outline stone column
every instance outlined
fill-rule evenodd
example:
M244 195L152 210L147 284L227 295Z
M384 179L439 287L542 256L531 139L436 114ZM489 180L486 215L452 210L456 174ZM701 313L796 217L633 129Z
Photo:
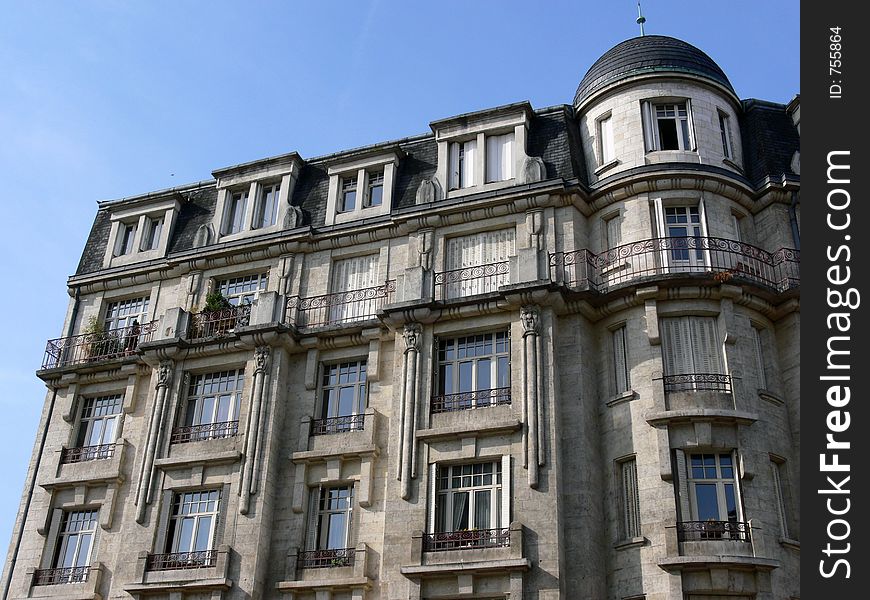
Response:
M402 427L399 446L398 478L401 482L401 497L406 500L410 498L410 481L416 475L414 467L415 463L416 446L415 439L418 408L418 389L419 353L422 331L422 326L418 323L409 323L404 326L403 335L405 346L403 360L402 377L403 385L401 399L401 419Z
M249 510L250 496L257 491L259 472L259 459L265 410L263 409L264 399L266 392L270 362L271 349L267 344L256 347L254 355L255 365L252 393L251 408L247 422L245 438L245 460L240 489L241 498L239 510L241 514L247 514Z
M151 502L151 493L154 462L158 449L161 434L164 429L168 389L172 381L175 364L171 359L160 360L157 370L157 379L155 400L150 418L145 447L146 450L141 469L135 504L137 505L136 520L140 524L144 522L146 504Z
M543 464L543 445L540 430L543 421L542 416L540 375L542 370L539 333L540 325L540 308L534 305L521 307L521 321L523 329L523 403L525 465L528 471L528 479L530 488L537 488L539 480L538 467Z

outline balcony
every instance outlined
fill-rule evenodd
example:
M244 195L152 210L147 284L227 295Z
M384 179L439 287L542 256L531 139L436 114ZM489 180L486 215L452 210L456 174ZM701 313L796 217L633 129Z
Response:
M174 428L171 434L170 441L171 444L187 443L191 442L226 438L236 436L238 432L238 421L227 421L223 422L208 423L179 427Z
M75 567L43 569L36 570L33 575L33 586L41 586L77 583L87 582L90 571L90 566Z
M747 543L750 542L750 528L749 523L733 521L718 521L708 520L706 521L699 521L677 522L677 530L678 542L713 541L727 540Z
M485 294L498 291L499 287L510 283L510 261L504 261L476 266L439 272L435 272L433 281L434 289L434 297L436 301L450 300Z
M431 414L449 412L511 404L511 391L509 387L444 395L433 396L431 400Z
M338 567L346 567L353 566L356 553L356 548L343 548L339 549L328 549L308 551L300 551L297 556L297 568L308 569Z
M88 333L54 339L47 342L42 369L51 369L110 360L136 355L139 344L150 341L157 328L157 320L141 325L137 323L127 327L109 330L104 332Z
M619 246L597 255L585 249L569 252L558 252L549 255L550 278L554 281L576 289L586 287L604 294L614 288L644 280L651 280L671 275L703 275L723 284L731 281L752 283L779 293L800 286L800 254L798 250L783 248L772 253L739 241L708 237L669 237L643 240Z
M662 377L663 386L666 393L673 393L691 391L703 391L716 392L728 394L732 394L732 375L713 373L692 373L686 374L666 375Z
M28 568L26 572L29 577L30 587L27 597L63 600L91 600L102 597L99 594L105 568L102 563L95 562L89 565L74 567L42 569Z
M205 551L174 553L152 554L148 555L145 566L146 571L164 571L188 569L196 569L214 567L217 561L217 550L209 550Z
M250 320L251 310L251 304L242 304L230 308L214 311L195 313L190 316L190 322L187 333L189 339L195 340L221 337L233 333L237 326L247 326Z
M363 431L365 428L365 412L359 414L318 419L312 419L311 424L310 435L327 435L353 431Z
M390 280L379 286L343 292L310 297L295 296L288 298L285 313L286 322L300 329L334 326L366 321L376 319L379 310L390 302L396 289L395 280Z
M497 548L510 547L511 536L509 528L497 528L493 529L477 529L451 532L429 533L423 533L423 552L432 552L481 548Z
M371 551L365 543L360 543L357 547L308 551L291 551L287 558L284 581L279 581L276 585L277 592L297 598L307 593L319 597L325 592L327 596L344 592L347 597L362 598L366 597L366 592L372 588L373 581L377 576L377 567Z
M68 464L98 460L110 459L114 456L115 450L115 443L109 444L67 448L62 448L60 460L61 464Z

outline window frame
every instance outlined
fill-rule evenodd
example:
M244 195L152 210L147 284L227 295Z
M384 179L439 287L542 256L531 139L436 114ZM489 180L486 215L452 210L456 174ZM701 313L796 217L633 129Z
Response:
M140 251L145 252L159 250L163 227L165 223L165 219L163 215L154 217L146 217L145 222L145 230L141 244Z
M503 483L502 460L488 460L452 464L436 465L435 474L436 480L434 486L435 493L434 504L435 516L433 533L452 533L461 531L504 528L504 519L501 513L502 509ZM477 520L477 510L478 494L489 491L488 523L483 528ZM466 527L457 528L455 497L464 494L467 498L465 513ZM459 487L453 487L452 482L459 477L460 483ZM471 479L471 485L461 485L466 477ZM491 483L483 484L486 475L490 476ZM480 485L474 485L474 480L478 476L481 480ZM474 468L481 466L481 473L474 473ZM487 466L491 467L491 473L484 472ZM441 487L445 479L448 484L447 488ZM452 516L448 529L446 519ZM441 476L446 469L447 475ZM470 473L464 472L467 467ZM453 473L458 469L460 473Z
M616 160L615 142L613 128L613 120L612 111L609 111L595 119L595 129L597 136L598 143L596 145L598 152L598 166L602 167ZM609 147L610 155L607 151Z
M616 461L618 470L619 482L619 490L621 514L620 527L622 540L631 540L642 536L639 490L639 485L637 473L637 459L635 454Z
M613 367L613 381L614 397L631 391L631 385L629 361L627 330L626 323L624 322L610 329Z
M279 215L281 184L281 179L274 181L270 181L258 183L257 188L257 198L252 225L252 229L264 229L275 226Z
M227 190L227 198L224 213L224 223L222 229L222 235L234 235L245 231L247 223L247 207L250 197L250 187L246 187Z
M210 551L215 550L218 524L220 520L222 496L222 489L187 490L180 490L172 492L165 547L167 554L184 554ZM206 504L213 503L214 509L195 512L182 513L186 497L190 497L189 503ZM197 548L201 523L205 517L210 517L209 528L207 535L208 542L205 548ZM187 548L182 548L182 538L184 534L183 521L193 516L193 523Z
M660 324L663 369L665 376L708 374L727 375L728 371L719 336L718 322L716 317L708 316L684 315L661 317ZM691 391L696 389L697 384L689 382L679 384L673 391ZM710 338L705 342L706 337Z
M484 135L484 184L503 182L513 180L516 176L515 160L516 152L516 136L514 130L504 132L489 132ZM498 161L494 160L494 154L498 154Z
M75 439L75 448L92 448L116 443L120 433L123 410L124 395L119 393L99 396L87 397L82 399ZM90 443L93 439L94 430L97 423L100 423L99 443ZM109 458L96 452L91 459ZM109 422L113 423L109 435L106 426Z
M63 569L89 567L93 558L98 533L99 509L82 508L71 510L63 509L58 531L52 563L52 569ZM65 565L70 541L72 537L76 538L73 553L73 562L69 565ZM84 561L80 560L83 535L90 535ZM74 523L84 523L83 527L88 527L88 529L70 527L73 515L81 515L82 519L77 519ZM79 581L77 574L71 574L69 584Z
M317 398L318 398L315 421L322 422L322 430L314 433L341 433L363 429L358 420L363 419L368 405L368 381L367 358L359 358L325 363L321 363ZM342 389L351 389L349 412L342 405ZM344 376L348 379L342 382L342 369L346 369ZM355 378L350 381L351 369Z
M358 177L356 176L345 176L340 178L339 202L336 211L338 214L351 213L357 210L358 186ZM348 209L347 202L348 194L353 193L353 205Z
M696 199L670 199L654 198L653 202L655 213L656 231L659 238L663 239L678 239L695 240L695 247L691 248L689 243L685 242L685 248L680 248L678 244L663 244L660 253L661 266L663 273L667 273L671 270L678 272L685 269L692 270L703 270L711 266L710 250L696 240L709 237L707 226L706 208L703 196ZM690 210L697 207L698 223L690 223L691 212L687 212L687 236L671 236L671 226L678 227L681 223L667 223L667 209L684 208ZM675 258L676 253L686 251L688 259ZM689 225L698 225L698 231L689 235ZM669 249L666 245L674 246Z
M730 125L730 115L720 109L717 109L717 114L719 125L723 154L725 159L733 161L734 159L734 151L733 138Z
M711 520L734 523L745 521L742 508L741 495L738 482L738 465L736 451L706 450L708 451L685 452L685 461L686 465L685 476L689 492L690 512L693 521L704 521ZM703 518L698 504L698 486L714 485L715 489L717 518L709 517ZM727 485L732 485L734 512L733 518L729 513L727 490ZM707 477L705 472L710 468L707 462L708 457L714 458L715 477ZM704 477L695 477L696 469L702 469L705 473ZM732 473L730 477L721 473L724 468L730 468ZM730 462L727 466L721 463L722 457L727 457ZM700 457L701 461L700 466L694 463L695 457Z
M183 428L194 428L211 425L225 424L223 428L206 431L192 432L189 441L200 441L228 437L237 435L242 396L245 388L245 368L237 368L190 375L190 380L186 388L182 414L179 420ZM226 419L219 420L222 402L224 397L228 398L226 405ZM208 420L203 418L209 400L211 408Z
M448 191L467 189L476 185L477 150L478 136L466 139L451 141L448 146L449 166Z
M385 173L384 169L374 171L366 171L365 177L366 181L365 192L361 209L376 208L383 205L385 190L384 191ZM380 188L380 196L376 204L374 201L374 190Z
M644 137L646 152L697 152L697 142L694 130L692 104L690 98L675 98L664 97L647 99L642 101L642 111L644 130ZM662 149L662 142L659 121L673 120L677 143L677 148ZM659 117L657 108L674 106L674 115ZM684 105L686 113L685 118L685 129L679 126L680 121L679 106ZM688 139L683 139L680 133L685 133Z
M222 279L215 278L213 289L218 292L234 306L250 304L258 297L260 293L268 289L269 271L241 275L237 275L232 277L228 276ZM230 288L241 286L246 288L240 291L230 292ZM247 285L252 283L253 287Z
M469 398L458 398L459 406L450 410L468 409L500 404L503 393L496 397L478 398L477 392L507 389L507 399L510 399L511 381L511 337L509 328L494 331L447 337L438 337L435 341L436 356L434 362L435 367L434 384L436 395L441 397L469 395ZM489 361L489 384L486 388L482 386L480 364L485 360ZM470 364L470 389L463 390L463 364ZM476 348L488 344L491 352L478 354ZM446 358L451 350L454 358ZM449 371L451 381L448 386L447 377ZM473 353L468 353L470 349L475 349ZM447 345L452 345L452 349L448 349Z
M105 331L112 331L133 326L134 322L141 324L148 322L148 318L150 306L150 293L139 297L111 300L106 305L103 315L102 323ZM127 310L123 305L129 305L133 303L137 303L141 304L141 308L136 312L127 312L122 315L112 315L111 313L117 308L119 313L122 310Z
M135 242L138 225L138 220L133 222L120 222L119 229L115 244L113 255L115 257L119 257L132 255L135 251Z
M353 547L354 517L354 503L356 496L354 482L330 482L309 488L309 514L305 542L305 551L330 550L339 550ZM344 515L344 528L342 545L331 547L330 536L332 529L331 515ZM346 490L346 496L339 495L336 499L340 501L344 500L346 507L324 508L324 502L330 503L329 494L334 491L340 492Z

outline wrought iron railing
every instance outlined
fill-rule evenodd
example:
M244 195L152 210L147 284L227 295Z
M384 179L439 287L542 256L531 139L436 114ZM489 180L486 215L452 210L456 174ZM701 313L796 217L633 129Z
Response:
M148 555L146 562L146 570L151 571L160 571L190 569L205 568L216 566L217 550L207 550L207 551L155 554Z
M705 274L722 283L733 280L753 282L781 293L800 284L800 251L784 247L772 253L746 243L722 238L702 237L668 237L642 240L619 246L596 255L585 249L571 252L558 252L549 255L550 275L553 281L575 287L590 287L601 292L643 278L651 278L674 274Z
M293 296L287 299L286 320L298 328L307 328L341 324L375 319L379 310L390 301L396 289L396 280L388 280L383 285L344 292L308 297Z
M711 373L691 373L687 374L664 375L662 379L665 392L698 391L711 391L725 393L732 393L732 376L727 374Z
M688 541L731 540L745 542L750 542L750 523L734 521L720 521L708 520L706 521L677 522L677 535L680 542Z
M433 280L435 300L452 299L466 297L498 291L499 287L510 283L510 270L508 261L499 262L470 267L439 272L435 272Z
M339 549L329 549L298 552L297 563L298 568L317 568L340 567L352 566L354 564L355 552L355 548L343 548Z
M246 326L250 323L251 304L241 304L232 307L215 311L203 312L192 314L187 336L191 339L199 339L219 337L232 333L237 326Z
M425 533L423 537L423 549L430 552L439 551L481 548L510 547L510 530L506 528L497 528L495 529L476 529L451 532Z
M319 419L313 419L311 423L311 435L325 435L353 431L360 431L365 429L365 413L351 415L334 417Z
M63 448L61 451L61 464L75 463L96 460L108 459L114 457L115 447L115 443L109 444L86 446L81 447Z
M453 394L433 396L431 400L431 413L447 412L511 404L511 391L509 387L483 390Z
M43 569L39 569L34 572L33 581L33 586L55 585L62 584L79 583L87 581L89 576L90 566L81 566L79 567L74 567Z
M94 333L87 333L49 340L46 347L42 368L47 369L119 358L135 354L140 343L150 341L154 332L157 328L157 321L153 321L143 324L135 323L131 326Z
M232 437L238 434L238 420L231 421L200 424L196 425L177 427L171 432L170 443L182 443Z

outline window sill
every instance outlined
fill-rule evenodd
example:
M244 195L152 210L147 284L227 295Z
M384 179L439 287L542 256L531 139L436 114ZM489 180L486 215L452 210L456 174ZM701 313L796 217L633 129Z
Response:
M628 390L608 399L605 403L607 406L612 407L623 403L632 401L638 398L639 396L637 392L633 390Z
M654 164L674 162L701 163L699 154L695 151L677 150L651 150L645 154L645 164Z
M781 406L784 404L784 400L779 397L779 396L768 390L759 388L757 391L759 398L777 406Z
M513 186L517 184L517 180L515 177L510 179L485 183L481 185L476 185L463 188L451 189L446 193L446 198L451 199L465 196L487 191L504 189Z
M722 162L725 165L741 173L744 173L742 167L729 158L724 158Z
M624 539L619 541L614 544L614 549L620 551L629 549L636 548L648 545L648 539L642 536Z
M780 537L778 540L779 544L784 547L789 548L793 550L800 551L800 541L789 538Z
M619 159L615 159L603 164L598 167L593 171L594 175L598 176L620 164Z

